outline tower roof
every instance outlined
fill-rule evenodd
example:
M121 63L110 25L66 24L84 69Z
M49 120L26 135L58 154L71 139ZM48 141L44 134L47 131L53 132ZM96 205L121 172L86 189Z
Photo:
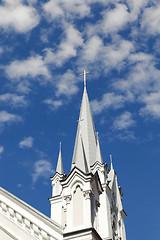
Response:
M63 167L62 159L61 150L61 143L60 141L59 153L57 165L56 172L61 173L59 174L64 174Z
M97 161L97 139L94 125L90 107L87 91L86 84L86 74L87 74L84 70L84 90L81 105L80 113L78 123L76 138L72 162L72 168L75 166L79 167L80 169L84 171L84 167L85 165L85 171L90 171L90 166L91 166ZM101 157L99 156L98 156L99 159Z

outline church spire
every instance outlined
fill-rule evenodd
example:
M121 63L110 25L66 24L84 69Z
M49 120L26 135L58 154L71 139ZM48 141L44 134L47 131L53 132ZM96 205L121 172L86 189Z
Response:
M58 159L56 172L61 173L59 174L64 174L62 161L61 148L61 141L60 143L59 150L59 154Z
M89 102L86 86L86 74L90 74L84 70L84 73L80 75L82 76L83 74L84 78L84 89L81 106L79 118L77 131L75 144L72 162L72 169L75 165L76 166L83 170L82 167L82 162L84 163L85 161L86 165L86 169L90 170L90 166L91 166L95 163L96 159L97 145L97 140L93 121ZM78 163L80 154L84 158L80 160L81 164L79 164Z

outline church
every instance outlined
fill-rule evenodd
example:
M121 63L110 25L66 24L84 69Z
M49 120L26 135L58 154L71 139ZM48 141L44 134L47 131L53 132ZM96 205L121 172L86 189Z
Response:
M84 71L84 88L80 111L74 149L70 171L68 175L64 174L61 152L61 143L60 146L56 172L51 178L52 190L52 195L49 199L51 206L51 217L49 218L37 210L4 189L0 187L0 240L71 240L75 239L80 240L126 240L125 226L124 221L126 214L122 205L122 198L123 194L121 189L118 184L117 177L112 164L112 156L110 156L111 164L110 169L102 159L98 135L95 130L87 92L86 81L86 71Z

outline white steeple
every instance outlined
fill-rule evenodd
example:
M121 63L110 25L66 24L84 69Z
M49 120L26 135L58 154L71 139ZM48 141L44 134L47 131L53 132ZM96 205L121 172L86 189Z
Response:
M103 240L101 239L116 240L120 239L122 240L126 240L125 232L124 219L126 215L122 206L122 192L118 185L117 176L113 168L112 157L110 154L111 167L110 172L107 164L103 162L100 149L98 134L96 135L93 121L86 87L86 70L82 75L84 75L84 89L78 123L71 170L68 175L62 175L63 171L61 153L61 146L59 155L56 174L51 179L53 188L52 195L50 199L51 207L51 218L64 227L63 233L64 239L72 240L90 239Z
M81 106L79 118L77 131L75 144L72 162L72 168L75 166L79 167L82 171L84 169L82 165L85 161L87 166L86 170L87 169L90 170L90 166L91 166L95 163L96 159L97 145L97 141L94 124L93 122L89 101L86 86L86 74L89 74L84 71L84 73L80 75L84 75L84 89ZM78 164L79 160L78 161L80 155L83 156L83 157L80 164Z
M62 159L61 148L61 141L60 143L59 150L59 154L58 159L56 171L57 172L61 174L64 174L63 167Z

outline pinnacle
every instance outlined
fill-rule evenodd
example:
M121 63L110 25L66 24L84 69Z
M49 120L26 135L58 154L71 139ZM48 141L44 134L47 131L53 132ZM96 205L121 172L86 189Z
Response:
M61 143L60 141L59 154L58 159L56 172L61 173L59 174L64 174L62 161L61 148Z

